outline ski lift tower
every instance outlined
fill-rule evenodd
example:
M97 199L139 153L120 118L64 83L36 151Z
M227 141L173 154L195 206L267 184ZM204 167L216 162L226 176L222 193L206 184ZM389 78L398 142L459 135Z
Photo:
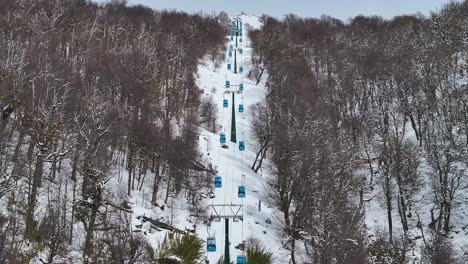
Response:
M235 26L234 25L233 30L235 30L235 41L234 58L234 73L237 74L237 59L236 61L237 56L238 40L239 34L241 29L240 28L240 18L241 17L238 16L234 17L233 22Z
M232 113L231 132L231 136L230 141L234 143L237 143L236 124L236 118L235 111L236 113L235 104L235 94L241 94L242 92L242 90L240 88L241 85L229 85L232 87L238 87L238 89L232 90L227 90L223 93L228 94L232 94Z
M225 223L225 247L224 260L224 264L230 264L230 252L229 229L229 221L231 218L234 222L243 221L242 209L243 205L241 204L212 204L211 207L211 212L210 221L221 222L221 219L224 219Z

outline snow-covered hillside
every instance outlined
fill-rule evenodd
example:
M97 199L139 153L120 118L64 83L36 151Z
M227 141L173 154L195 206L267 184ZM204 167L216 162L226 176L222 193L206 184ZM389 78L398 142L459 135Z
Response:
M269 189L267 183L268 171L264 169L261 174L257 174L249 169L254 157L256 149L254 147L255 142L251 132L251 116L249 112L250 106L262 101L266 95L263 82L257 85L246 77L251 68L251 51L247 28L258 28L261 24L257 16L243 15L239 17L243 23L243 39L238 48L242 50L242 54L238 55L238 67L243 66L243 73L234 74L232 70L227 71L227 63L233 64L234 56L230 58L226 53L226 61L218 68L210 61L205 61L199 64L197 84L204 92L204 96L208 97L212 96L217 104L219 125L219 133L215 134L202 128L199 139L201 158L207 164L211 164L218 170L218 175L222 177L222 188L214 189L215 198L211 200L208 196L199 201L213 214L210 204L243 204L241 212L245 221L234 222L230 219L230 226L231 260L243 252L234 248L239 244L251 237L259 239L274 255L274 263L288 263L288 253L282 246L281 233L282 223L268 197ZM134 198L133 227L138 227L143 224L137 218L143 215L154 218L162 217L176 227L180 229L193 229L196 221L190 214L189 206L183 198L168 201L169 210L162 211L158 208L152 208L150 201L150 188L146 194L142 193ZM224 253L225 239L225 229L224 221L209 224L203 223L196 225L196 233L204 240L213 235L216 239L217 252L207 254L210 263L216 263ZM236 94L235 101L237 132L237 141L244 141L247 149L243 152L239 151L239 145L229 141L230 136L232 116L231 109L232 99L231 94L225 94L225 91L237 89L239 84L244 84L244 91L240 94ZM155 248L167 232L145 232L148 239ZM246 196L245 200L237 197L238 186L242 186L245 178ZM226 133L228 149L221 148L220 137L221 132ZM243 104L245 112L239 113L238 104ZM223 99L228 99L229 107L223 108ZM235 46L235 41L231 41L228 35L228 50L230 45ZM231 88L225 89L225 81L230 80ZM150 227L143 225L142 229L148 231ZM258 210L261 202L261 211Z
M243 40L237 48L243 51L237 57L238 67L243 66L243 73L233 74L234 56L230 57L226 54L225 62L217 66L210 60L201 61L198 69L197 84L204 92L203 97L208 98L212 97L217 105L218 129L216 134L200 127L199 146L200 160L216 169L222 180L222 188L213 188L215 198L210 198L207 193L199 201L199 207L203 207L211 214L215 214L210 205L228 204L243 205L240 213L245 221L234 222L230 220L229 239L232 260L243 252L235 248L241 243L251 237L259 239L274 256L274 263L289 263L290 252L282 247L285 243L283 219L269 195L270 191L268 179L271 174L271 164L266 160L260 174L254 173L250 168L257 149L251 126L252 120L250 110L252 106L264 100L267 94L265 87L265 75L259 85L246 77L252 68L251 61L251 48L247 30L251 28L255 29L262 26L258 17L247 15L240 16L243 23ZM147 224L143 224L138 218L143 215L166 222L179 229L194 229L201 239L205 240L209 237L216 237L216 252L205 253L209 263L217 263L224 253L225 239L225 221L211 222L193 216L184 197L170 198L164 211L151 205L151 186L145 186L142 192L133 197L133 228L148 231L152 228ZM412 207L414 214L409 221L412 254L410 258L417 262L421 259L421 251L424 246L424 239L429 239L431 218L430 214L433 202L431 191L430 168L424 163L419 172L423 176L419 190L415 195L415 201ZM367 243L371 243L383 232L388 232L387 213L384 204L384 195L381 188L382 182L375 180L364 193L364 218L367 235ZM239 151L239 144L230 142L232 115L232 96L225 91L237 90L240 83L244 85L243 93L235 95L237 142L244 141L246 145L246 151ZM457 228L450 236L457 253L467 252L467 235L463 228ZM166 231L152 231L144 233L155 249L166 234ZM393 210L393 222L394 234L399 240L402 230L397 210ZM466 223L466 213L462 210L453 215L454 226L463 227ZM296 243L296 262L306 263L305 251L300 243ZM408 142L414 141L413 131L408 124L405 133ZM246 199L239 198L237 193L238 187L243 185L246 187ZM220 133L225 133L228 148L221 148ZM227 36L227 50L236 43ZM467 200L465 194L457 206L463 207ZM161 192L158 204L163 205L165 193ZM238 110L239 103L243 105L245 111L241 114ZM369 177L367 169L362 169L363 177ZM225 88L226 81L230 81L231 88ZM223 107L223 100L228 100L228 107ZM419 220L424 228L421 233ZM233 212L217 212L228 215ZM227 64L232 64L229 71ZM261 211L258 210L261 202Z

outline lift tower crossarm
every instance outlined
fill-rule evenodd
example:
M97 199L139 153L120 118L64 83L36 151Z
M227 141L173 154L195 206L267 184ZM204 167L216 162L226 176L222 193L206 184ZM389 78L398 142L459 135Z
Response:
M210 218L211 221L221 221L221 219L225 219L225 245L224 264L230 264L230 253L229 230L229 219L233 219L234 222L239 221L243 221L243 216L241 212L243 205L241 204L212 204L211 207L214 214L211 215Z

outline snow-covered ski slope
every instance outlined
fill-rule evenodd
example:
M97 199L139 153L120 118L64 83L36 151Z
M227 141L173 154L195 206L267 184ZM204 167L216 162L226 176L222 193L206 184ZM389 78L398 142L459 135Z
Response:
M222 188L214 189L215 199L207 197L200 201L200 206L205 206L209 211L212 204L243 204L242 211L244 221L234 222L230 219L230 239L231 261L235 261L237 256L244 253L234 247L251 237L256 238L262 242L268 251L274 254L274 263L289 263L288 251L282 248L282 222L268 195L270 188L267 183L269 173L267 160L261 174L254 173L250 168L255 157L256 143L251 131L251 120L250 107L264 100L266 93L264 81L258 85L246 77L251 68L251 54L250 41L248 37L248 28L259 28L261 24L258 17L247 15L239 16L243 23L243 41L238 45L242 50L242 55L237 54L238 67L243 66L243 73L234 74L233 70L227 71L227 64L231 63L233 68L234 54L231 59L227 54L224 62L217 69L213 62L208 59L200 63L198 70L197 84L204 92L203 97L212 97L217 105L218 114L218 133L212 133L200 127L199 150L201 154L200 160L207 164L212 164L218 171L218 175L222 177ZM209 236L214 236L216 240L216 252L205 253L209 263L216 263L224 255L225 237L225 221L217 222L213 221L211 225L198 221L190 213L189 203L182 197L169 200L164 211L151 205L151 186L144 187L141 193L132 197L133 208L132 228L142 230L150 243L157 249L167 231L157 231L151 228L148 222L139 227L143 223L136 218L143 215L166 222L181 230L194 228L199 237L206 241ZM232 114L232 95L224 91L237 89L240 83L244 84L243 93L235 95L235 101L237 136L237 144L230 142ZM245 178L246 198L238 198L238 187L244 184ZM221 132L225 132L228 149L221 148L220 137ZM239 141L244 141L247 149L243 152L239 151ZM230 35L228 38L226 54L229 49L229 44L235 46L235 40L230 42ZM158 204L163 205L164 193L159 195ZM245 113L239 113L238 109L239 104L243 104ZM231 88L225 89L225 81L230 80ZM223 107L223 99L228 99L228 108ZM261 200L261 212L257 209Z
M238 44L243 54L237 53L238 68L243 67L243 73L234 74L233 70L227 71L227 64L231 63L234 67L234 54L231 59L226 55L226 62L216 70L212 64L202 65L199 69L198 86L204 90L206 96L212 95L218 106L218 116L220 125L218 134L214 134L207 131L202 132L202 137L208 140L199 140L207 146L201 146L201 151L208 149L206 158L217 167L218 175L222 177L223 187L215 189L215 198L206 204L243 204L242 210L244 221L235 222L230 221L231 261L242 252L235 249L238 244L250 237L255 237L262 241L269 250L274 253L275 263L288 263L287 256L288 252L281 248L281 225L273 210L273 206L269 203L268 192L269 188L265 181L267 173L263 172L263 176L255 173L249 169L255 157L255 141L251 133L251 123L250 106L264 100L266 93L263 83L256 86L254 82L245 77L251 69L251 53L250 42L248 38L247 25L257 29L261 24L256 16L240 15L243 27L243 42ZM225 239L225 226L224 221L218 222L212 222L211 226L203 228L199 233L202 237L215 236L217 244L217 252L208 254L209 263L216 263L224 253ZM240 94L235 95L236 124L237 128L237 142L244 141L246 145L246 151L239 151L239 144L230 142L232 114L232 94L225 94L225 90L235 90L242 82L245 90ZM219 132L226 133L228 149L221 148ZM243 184L245 178L246 195L244 199L238 198L238 187ZM238 109L239 104L243 104L245 112L240 114ZM228 51L231 44L235 49L235 41L228 41ZM224 109L223 104L224 99L228 100L229 106ZM226 79L230 81L231 88L225 88ZM261 211L258 211L258 204L261 200Z

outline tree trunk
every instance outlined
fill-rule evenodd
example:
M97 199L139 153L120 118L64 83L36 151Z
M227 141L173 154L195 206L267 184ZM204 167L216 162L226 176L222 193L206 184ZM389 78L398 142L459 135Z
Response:
M161 180L160 173L160 156L158 153L156 158L155 173L155 177L153 186L152 203L154 205L156 205L157 201L157 194L159 189L159 185Z
M418 129L414 118L412 114L406 114L410 117L411 125L415 133L416 137L416 138L419 142L421 139L420 140L421 134L420 136L419 131Z
M71 180L73 181L73 185L72 202L73 200L71 215L70 226L69 243L71 246L73 239L73 233L74 219L75 205L74 203L76 198L77 172L79 158L80 144L78 144L76 148L73 160L71 176Z
M392 206L392 185L390 171L390 165L392 157L390 152L389 141L389 117L387 112L384 112L384 118L383 122L384 128L382 137L383 139L383 150L382 155L383 163L384 189L386 200L387 213L387 217L389 232L389 240L391 244L393 240Z
M38 188L40 188L43 171L44 156L41 150L41 152L37 158L34 175L33 176L31 190L29 195L27 211L26 210L25 237L31 238L34 232L35 228L34 212L37 201Z
M258 165L253 172L258 173L258 171L261 167L264 159L266 156L266 155L268 148L268 142L267 142L264 148L259 161Z
M263 144L260 149L258 151L255 158L253 163L251 167L251 170L254 170L256 166L256 164L263 149Z
M98 206L97 205L93 205L91 213L89 222L87 226L85 242L83 252L83 263L86 264L92 263L92 261L90 261L90 257L92 256L93 252L93 245L94 231L95 225Z
M14 150L12 158L12 162L15 163L15 167L16 167L16 163L18 160L20 152L21 147L23 143L24 137L25 134L23 129L20 129L20 133L17 140L17 143ZM16 171L15 169L12 171Z
M407 207L405 199L401 191L400 189L400 191L398 207L400 218L405 236L407 236L406 235L408 231L407 209Z
M170 179L169 176L167 182L166 193L164 202L166 205L169 197L170 187Z
M390 177L388 176L384 176L386 177L385 181L386 187L386 199L387 213L387 217L389 232L389 240L391 244L393 239L392 236L393 229L392 222L392 198L390 184Z
M296 264L295 255L295 243L296 241L294 237L292 237L291 248L291 262L292 264Z
M53 160L51 166L52 175L52 179L54 180L56 179L57 167L57 155L53 155ZM54 152L57 153L58 143L55 143L54 146Z
M257 79L256 84L257 85L260 83L262 76L265 70L265 67L260 67L260 73Z
M132 173L134 168L133 155L133 149L131 146L130 148L127 161L128 176L127 189L127 195L129 196L131 195L132 185Z

